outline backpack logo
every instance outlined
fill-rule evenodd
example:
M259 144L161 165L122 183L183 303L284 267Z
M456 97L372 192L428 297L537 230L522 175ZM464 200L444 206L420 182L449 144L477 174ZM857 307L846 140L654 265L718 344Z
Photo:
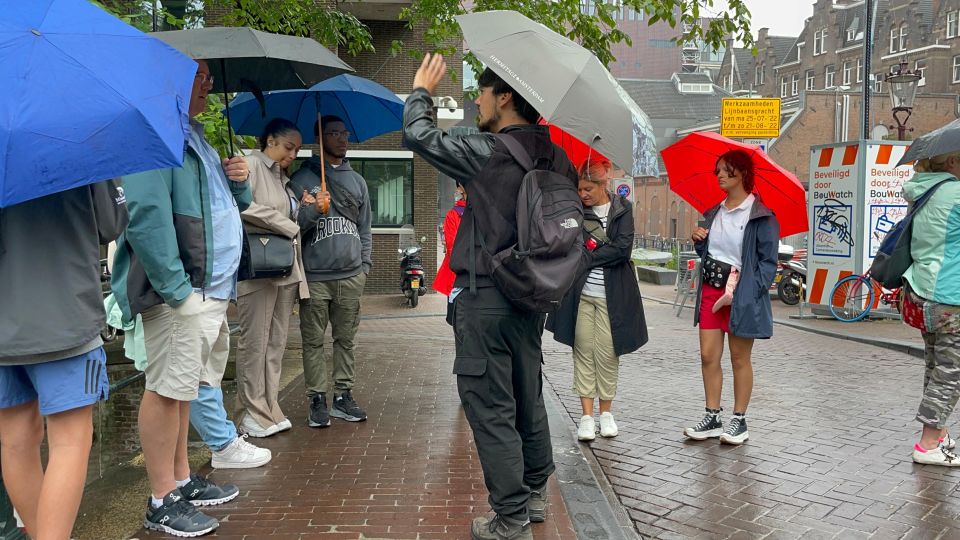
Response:
M567 218L560 223L560 226L565 229L570 229L579 228L580 224L573 218Z
M268 243L270 239L269 238L265 236L261 236L259 239L260 242L265 248Z

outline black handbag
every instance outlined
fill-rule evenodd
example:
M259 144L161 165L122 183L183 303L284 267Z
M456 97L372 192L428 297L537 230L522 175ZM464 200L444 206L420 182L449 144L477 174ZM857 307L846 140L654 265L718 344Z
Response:
M732 265L723 262L706 255L703 260L702 275L703 282L715 288L724 288L731 271Z
M278 234L256 233L247 233L247 242L249 246L250 262L249 269L252 279L286 277L292 273L295 257L294 240Z

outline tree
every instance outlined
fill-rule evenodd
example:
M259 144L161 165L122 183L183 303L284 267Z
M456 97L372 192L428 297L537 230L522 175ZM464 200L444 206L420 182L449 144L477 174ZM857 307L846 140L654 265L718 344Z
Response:
M594 53L605 66L615 59L610 48L617 43L632 45L631 38L618 28L614 14L624 7L645 13L649 25L662 21L675 28L679 25L690 29L681 31L675 40L676 44L704 42L710 48L719 49L725 46L728 37L733 37L747 47L754 48L754 41L750 33L750 14L743 0L727 0L728 8L720 14L708 16L702 12L714 7L716 0L475 0L470 11L507 10L517 11L580 44ZM412 6L400 13L411 28L425 28L422 33L428 47L444 54L455 52L460 29L454 17L468 12L459 0L414 0ZM396 53L405 47L402 42L394 42L392 52ZM476 71L480 64L473 58L469 58ZM418 55L424 51L411 50L411 54ZM593 9L582 9L591 4Z

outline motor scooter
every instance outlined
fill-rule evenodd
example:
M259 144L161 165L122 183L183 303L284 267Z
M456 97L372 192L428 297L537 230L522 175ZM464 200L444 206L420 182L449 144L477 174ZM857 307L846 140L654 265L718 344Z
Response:
M779 300L787 305L797 305L805 295L805 283L807 271L805 264L801 261L792 260L781 263L781 268L777 286L777 292Z
M421 256L422 250L422 243L426 241L426 236L420 238L419 244L397 250L399 255L401 276L400 288L408 303L411 308L415 308L418 304L419 297L427 293L427 284Z

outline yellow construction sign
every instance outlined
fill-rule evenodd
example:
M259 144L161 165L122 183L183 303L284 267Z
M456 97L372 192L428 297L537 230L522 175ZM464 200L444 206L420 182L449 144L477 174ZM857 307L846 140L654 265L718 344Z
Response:
M777 98L722 98L721 125L720 134L725 137L736 138L777 138L780 133L780 118L781 100Z

